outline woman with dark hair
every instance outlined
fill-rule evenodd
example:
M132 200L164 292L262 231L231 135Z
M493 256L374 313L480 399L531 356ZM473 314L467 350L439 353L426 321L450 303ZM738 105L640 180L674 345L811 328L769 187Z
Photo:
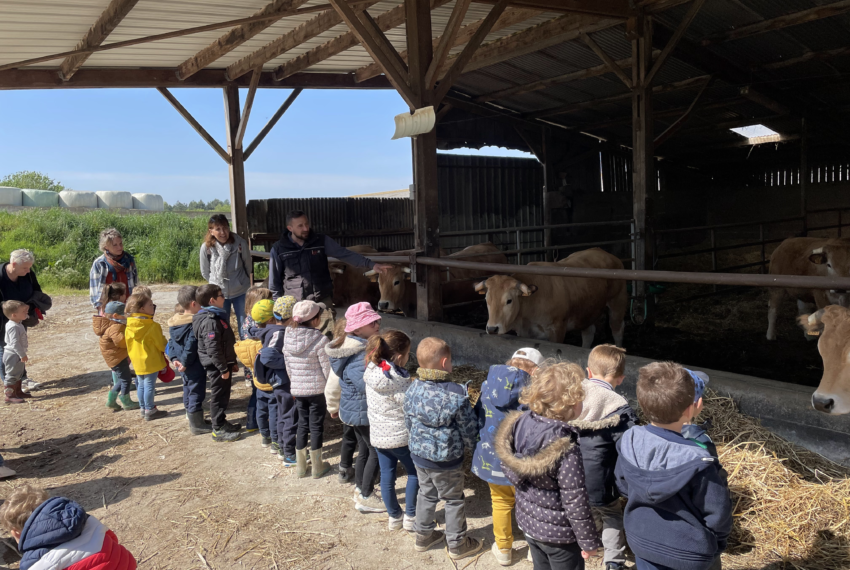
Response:
M251 285L251 276L252 260L248 243L238 235L230 231L230 225L225 215L215 214L209 218L207 235L200 249L200 262L201 272L205 280L220 287L225 298L224 309L229 316L231 307L236 314L240 340L242 337L242 328L245 318L245 295Z

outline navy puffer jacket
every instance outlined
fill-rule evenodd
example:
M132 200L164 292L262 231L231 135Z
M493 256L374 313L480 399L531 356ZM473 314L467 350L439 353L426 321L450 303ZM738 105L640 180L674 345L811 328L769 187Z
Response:
M366 388L364 380L366 340L358 337L348 336L340 347L332 349L329 344L325 350L330 360L332 370L339 377L340 391L339 417L342 422L351 426L369 426L367 409Z

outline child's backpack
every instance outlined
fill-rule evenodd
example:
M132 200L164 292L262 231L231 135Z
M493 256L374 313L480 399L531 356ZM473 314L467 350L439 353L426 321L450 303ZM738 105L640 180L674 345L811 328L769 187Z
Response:
M262 341L255 339L245 339L235 343L234 347L237 357L243 364L247 368L253 373L254 369L254 363L259 352L263 347Z

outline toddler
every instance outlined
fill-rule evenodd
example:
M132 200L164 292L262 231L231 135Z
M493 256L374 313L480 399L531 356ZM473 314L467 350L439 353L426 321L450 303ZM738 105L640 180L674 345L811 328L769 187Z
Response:
M338 468L338 483L345 484L353 482L355 478L356 472L353 466L354 456L357 445L357 438L353 427L344 423L340 447L340 458ZM339 417L339 409L341 394L341 389L339 379L332 367L328 379L325 390L326 405L330 417L335 419ZM330 349L337 349L345 342L347 337L345 330L347 323L345 318L334 319L333 339L329 345Z
M206 393L206 372L200 361L198 351L198 342L193 329L193 318L202 309L195 299L198 287L186 284L177 291L178 306L182 309L168 321L170 339L168 343L168 352L173 364L182 375L183 385L183 401L191 435L209 434L212 428L203 416L203 403Z
M695 387L695 401L694 416L689 423L683 425L682 436L693 441L707 449L714 457L718 457L716 446L708 435L707 432L711 425L708 420L703 424L696 424L695 421L699 416L703 408L703 396L709 382L709 378L707 374L701 371L694 371L685 369L694 381Z
M26 373L26 364L28 360L28 339L26 329L22 323L28 318L29 305L20 301L10 300L2 303L3 315L8 319L5 326L4 349L2 360L5 375L4 382L5 404L23 404L25 399L32 396L22 390L22 383Z
M102 316L105 314L105 307L110 302L116 302L125 303L128 297L127 286L121 282L113 282L104 286L103 289L98 307L98 314Z
M130 364L125 335L126 322L125 313L125 305L122 301L112 300L102 305L102 315L94 315L92 319L93 331L99 338L99 346L106 364L111 368L113 385L108 392L106 406L114 411L139 409L139 405L131 400L130 394L133 375L130 369ZM106 291L117 284L109 284L105 287ZM122 283L118 283L121 287L125 287Z
M268 298L253 303L251 319L255 324L249 333L251 337L261 341L262 346L255 360L255 369L252 381L255 389L257 401L256 418L261 436L261 447L271 448L271 452L277 456L280 452L280 435L278 431L278 399L275 392L280 391L289 392L290 385L282 352L286 329L284 324L276 319L273 312L274 302ZM289 395L289 406L281 411L286 414L294 403Z
M156 308L150 297L137 292L127 299L126 310L129 314L125 331L125 337L128 353L136 374L137 392L143 420L150 421L167 416L167 411L157 409L154 402L155 392L155 385L159 372L168 366L164 353L167 343L160 325L153 320Z

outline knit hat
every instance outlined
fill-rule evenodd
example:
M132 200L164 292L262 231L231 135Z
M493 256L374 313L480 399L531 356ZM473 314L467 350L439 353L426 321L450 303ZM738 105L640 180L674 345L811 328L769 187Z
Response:
M305 323L316 317L320 311L326 308L324 304L318 303L311 300L297 302L292 309L292 317L295 322L300 323Z
M512 355L511 359L516 358L520 358L525 359L530 361L539 367L543 363L544 359L543 355L537 350L533 348L521 348Z
M693 379L695 387L695 391L694 404L703 396L709 381L708 375L700 371L694 371L687 369L685 369Z
M256 323L263 324L272 319L274 305L273 301L266 299L261 299L254 304L251 310L251 317Z
M292 315L293 308L297 301L294 296L287 295L280 297L274 302L273 311L274 314L279 320L284 321L290 319Z
M115 314L121 316L125 315L125 303L117 301L109 301L104 308L104 314L108 315Z
M374 310L368 302L359 302L349 307L345 314L346 321L345 332L350 333L375 321L381 320L381 316Z

